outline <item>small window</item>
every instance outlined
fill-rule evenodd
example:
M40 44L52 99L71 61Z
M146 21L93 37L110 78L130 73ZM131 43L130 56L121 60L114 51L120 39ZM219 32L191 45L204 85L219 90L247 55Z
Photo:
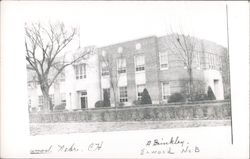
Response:
M106 55L106 51L103 50L102 52L102 56L105 57Z
M59 76L60 80L61 81L63 81L61 82L65 81L65 70L63 70L60 74Z
M136 72L143 71L145 70L145 60L143 55L139 55L141 56L136 56L135 58Z
M142 44L138 43L136 45L136 50L140 50L141 49L141 45Z
M145 84L140 84L142 85L137 85L137 99L140 100L141 100L143 91L145 87Z
M117 62L118 68L118 72L119 74L126 73L126 59L125 58L121 58L117 60L118 64Z
M103 61L101 65L101 69L102 73L101 71L102 76L108 76L109 74L109 70L108 65L104 62Z
M128 101L127 88L128 87L119 87L120 98L120 102L127 102Z
M163 84L162 82L162 98L163 100L167 100L169 98L167 97L171 95L170 90L170 86L168 82L164 82Z
M168 62L168 56L167 52L162 52L164 53L160 53L160 69L167 69L169 67Z
M123 52L123 48L121 47L118 48L118 53L122 53Z
M66 93L62 93L61 96L61 104L66 104Z

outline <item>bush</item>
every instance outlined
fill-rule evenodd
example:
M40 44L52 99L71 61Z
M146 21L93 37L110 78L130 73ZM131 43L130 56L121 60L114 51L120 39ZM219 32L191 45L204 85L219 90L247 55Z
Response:
M194 95L194 96L192 100L193 101L198 101L207 100L208 96L207 98L207 94L198 94Z
M180 93L175 93L171 95L168 100L168 103L181 102L185 102L186 100L184 96Z
M61 103L63 104L56 105L54 108L54 110L65 110L66 104L67 103Z
M133 105L141 105L141 100L134 100L133 103Z
M208 88L207 95L207 99L210 100L216 100L216 98L210 86Z
M144 88L142 95L141 103L142 105L147 104L152 104L151 98L146 88Z
M99 108L104 107L104 101L100 100L95 103L95 108Z
M118 102L118 107L123 107L125 104L122 102Z

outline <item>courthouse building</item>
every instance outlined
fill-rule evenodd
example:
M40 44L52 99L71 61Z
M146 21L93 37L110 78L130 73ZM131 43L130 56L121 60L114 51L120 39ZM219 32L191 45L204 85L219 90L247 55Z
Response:
M166 102L171 94L185 90L187 86L185 83L189 78L186 64L180 57L177 52L173 51L173 44L171 43L172 35L168 35L160 37L152 36L102 47L97 48L95 54L89 55L88 59L67 67L60 78L52 87L50 91L53 104L58 105L62 103L66 104L66 109L75 109L94 108L96 102L103 99L103 92L106 90L109 94L111 101L111 106L114 106L115 101L123 103L126 106L132 105L134 101L141 99L143 89L147 88L153 103L156 104ZM201 81L204 83L203 88L206 93L208 85L212 88L217 100L223 100L224 98L222 75L221 69L225 48L210 41L193 38L195 44L192 68L193 81ZM41 107L43 103L43 99L39 85L34 85L32 81L32 74L29 70L28 78L29 105L32 107ZM77 53L77 50L72 56Z

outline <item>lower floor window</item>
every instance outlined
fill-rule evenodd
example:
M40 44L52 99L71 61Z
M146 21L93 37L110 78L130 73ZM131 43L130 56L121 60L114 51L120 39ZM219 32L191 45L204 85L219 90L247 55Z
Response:
M162 85L162 98L163 100L167 100L169 98L167 97L171 95L170 90L170 84L167 82L163 82Z
M43 107L44 100L42 95L40 96L38 96L38 105L39 107Z
M145 84L140 84L142 85L137 85L137 96L138 100L141 100L143 91L145 87Z
M63 93L61 95L61 104L66 104L66 95L67 94Z
M107 96L110 101L110 88L104 88L103 91L103 100L104 98L105 91L107 94Z
M119 87L120 98L120 102L127 102L128 101L127 88L128 87Z
M49 94L50 97L50 99L51 101L53 107L55 103L54 98L54 94L50 95Z

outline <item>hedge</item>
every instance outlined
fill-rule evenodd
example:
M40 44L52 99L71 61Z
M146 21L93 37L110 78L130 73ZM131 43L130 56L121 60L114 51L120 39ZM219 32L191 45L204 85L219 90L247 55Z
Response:
M88 109L76 111L53 112L47 113L30 113L30 123L40 123L63 122L99 122L122 121L155 121L178 120L185 120L208 119L230 119L231 115L230 101L225 100L223 101L216 101L210 102L212 101L189 103L181 103L158 105L135 106L125 107L120 107L116 108L112 107L110 108Z

